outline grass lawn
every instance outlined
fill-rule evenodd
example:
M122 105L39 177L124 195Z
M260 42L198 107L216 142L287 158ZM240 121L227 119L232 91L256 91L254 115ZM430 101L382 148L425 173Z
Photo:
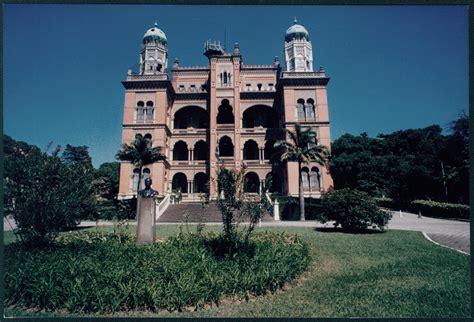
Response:
M133 312L114 314L114 316L167 317L204 317L208 316L223 317L360 317L401 317L440 318L451 317L470 318L470 289L469 256L432 244L418 232L390 230L382 234L350 234L314 231L310 228L279 228L262 228L258 230L286 231L297 234L311 246L312 262L304 280L286 290L273 295L266 295L241 303L229 303L195 312L162 312L155 314L144 312ZM46 312L26 312L14 309L5 309L5 316L73 316L65 314ZM159 237L173 236L178 231L177 226L159 226L157 230ZM5 243L13 239L8 232L4 234ZM220 230L221 226L206 226L207 230Z

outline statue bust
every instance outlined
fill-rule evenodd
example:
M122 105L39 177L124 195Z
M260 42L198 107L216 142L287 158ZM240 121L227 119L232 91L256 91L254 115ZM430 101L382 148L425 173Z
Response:
M139 191L139 195L144 198L151 198L157 195L158 195L158 191L152 189L151 186L152 182L151 178L147 178L144 180L145 188L145 189Z

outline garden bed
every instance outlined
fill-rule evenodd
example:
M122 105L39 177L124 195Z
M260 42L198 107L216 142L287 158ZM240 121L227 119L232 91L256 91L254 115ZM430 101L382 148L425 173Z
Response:
M260 295L269 292L273 293L279 288L302 273L309 264L309 247L297 237L284 233L259 232L253 235L248 242L241 245L242 250L230 256L220 256L216 250L221 238L216 232L208 232L202 235L192 234L183 234L158 241L152 245L137 246L134 242L134 238L124 234L110 234L98 231L86 232L76 232L63 235L56 244L41 250L26 250L13 243L5 248L5 304L11 307L50 311L66 311L72 313L102 313L137 310L156 312L160 310L179 311L191 307L198 309L209 303L218 303L224 298L247 299L252 295Z

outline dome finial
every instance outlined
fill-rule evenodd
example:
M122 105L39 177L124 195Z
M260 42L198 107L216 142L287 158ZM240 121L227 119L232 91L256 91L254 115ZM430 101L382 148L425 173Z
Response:
M155 20L154 26L157 27L158 27L157 21Z
M297 24L298 22L296 16L294 18L294 22L292 23Z

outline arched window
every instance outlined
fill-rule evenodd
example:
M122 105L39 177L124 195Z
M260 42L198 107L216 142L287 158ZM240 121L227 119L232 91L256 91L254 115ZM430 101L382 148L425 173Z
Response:
M148 121L152 121L153 119L154 110L153 103L152 101L148 101L146 104L146 120Z
M244 192L257 193L259 193L259 184L260 184L258 175L254 172L250 172L246 174L245 173L244 186Z
M275 110L268 106L264 105L255 105L245 110L242 115L243 128L250 128L257 127L261 126L267 128L277 128L278 126L277 114L276 114Z
M316 166L311 169L310 178L311 187L314 191L316 189L320 189L320 177L319 170Z
M224 136L220 138L219 143L219 155L223 157L230 156L234 156L234 146L231 139L227 136Z
M201 140L199 140L194 146L194 160L207 160L209 156L209 152L208 145L205 141Z
M190 127L203 129L204 128L208 128L209 120L209 116L206 110L200 107L196 106L187 106L177 111L174 115L174 129L185 129Z
M208 188L208 182L209 180L207 174L206 174L202 172L198 172L200 173L196 173L194 177L194 192L197 193L207 193L209 189Z
M187 193L187 189L188 185L187 178L185 174L180 172L181 173L177 173L173 176L172 183L172 189L173 191L177 191L179 190L183 193Z
M305 103L305 107L306 119L309 120L315 120L315 111L314 102L312 99L308 99L306 105Z
M301 169L301 176L303 188L305 190L309 190L309 169L305 167Z
M300 121L304 121L305 119L304 102L304 100L302 99L298 99L296 106L297 110L297 120Z
M144 135L144 138L148 141L150 148L152 145L152 135L149 133L148 133Z
M132 189L133 191L137 191L137 190L139 179L140 170L137 168L136 167L133 171L132 178Z
M259 160L259 151L257 143L253 140L249 140L244 144L244 148L243 152L244 156L244 160Z
M183 141L180 141L176 142L173 148L173 160L188 160L188 149L187 144Z
M224 99L218 109L217 122L219 124L233 124L234 122L234 117L232 109L232 105L231 107L227 99Z
M144 103L143 101L139 101L137 104L137 109L136 107L137 115L137 119L136 117L137 122L143 122L144 120L145 110Z
M141 182L141 186L143 190L145 186L144 182L146 178L150 178L150 169L148 168L144 168L143 171L143 176Z

